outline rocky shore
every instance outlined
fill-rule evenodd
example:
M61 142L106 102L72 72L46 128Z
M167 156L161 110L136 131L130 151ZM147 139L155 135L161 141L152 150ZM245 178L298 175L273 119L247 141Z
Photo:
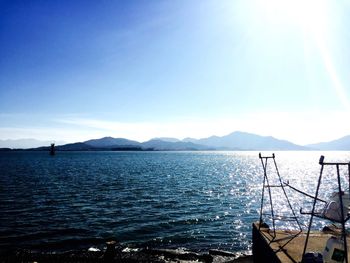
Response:
M210 250L204 253L198 253L181 248L177 249L159 249L122 247L117 243L113 241L107 242L107 246L104 250L92 247L86 250L71 251L65 252L42 252L27 250L20 250L4 253L0 257L0 262L84 262L116 262L135 263L139 262L144 263L148 262L163 263L189 263L193 262L214 263L234 262L235 263L248 263L253 262L252 256L240 253L235 253L218 250Z

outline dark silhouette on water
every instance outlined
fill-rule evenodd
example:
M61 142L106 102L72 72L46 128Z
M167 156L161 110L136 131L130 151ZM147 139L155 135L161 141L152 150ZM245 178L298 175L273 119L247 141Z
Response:
M55 155L55 144L53 143L51 143L50 151L50 155L53 156Z

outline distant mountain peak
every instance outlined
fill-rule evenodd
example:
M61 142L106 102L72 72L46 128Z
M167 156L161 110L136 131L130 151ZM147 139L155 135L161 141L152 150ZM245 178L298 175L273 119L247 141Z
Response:
M156 137L151 139L152 140L158 140L168 142L179 142L180 140L176 138L168 137Z
M199 139L196 143L221 149L229 149L252 150L305 150L306 148L302 146L294 144L290 142L283 140L279 140L270 136L262 136L255 134L246 132L236 131L227 135L219 137L220 136L212 136L207 138Z
M158 137L142 143L124 138L115 138L108 136L98 139L92 139L84 142L72 143L59 146L62 142L55 142L58 150L114 150L118 149L122 150L126 149L133 150L308 150L312 149L321 150L350 150L350 135L344 136L336 140L303 146L297 145L289 141L277 139L271 136L263 136L247 132L239 131L235 131L224 136L218 136L214 135L207 138L198 139L190 138L185 138L181 140L175 138L163 137ZM0 140L0 148L25 149L37 149L41 148L45 150L53 141L41 141L33 139L22 139L18 140Z
M142 146L147 149L160 150L209 150L213 148L189 142L178 141L174 142L165 141L158 139L154 138L146 142L142 142Z
M193 143L197 141L198 139L193 138L189 137L187 137L183 139L182 142L193 142Z
M108 136L110 137L105 137L98 139L93 139L83 142L86 144L93 147L109 147L117 145L120 146L139 146L140 144L139 142L122 138L115 138Z
M330 141L306 145L307 147L318 150L350 150L350 135L347 135L335 140Z

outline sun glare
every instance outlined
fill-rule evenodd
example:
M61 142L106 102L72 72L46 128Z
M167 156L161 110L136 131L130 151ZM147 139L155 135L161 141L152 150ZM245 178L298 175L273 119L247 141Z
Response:
M284 26L287 24L294 24L300 26L304 30L310 33L318 35L322 35L325 28L327 24L327 6L325 1L321 1L311 0L307 1L297 0L260 0L259 3L259 7L265 12L268 19L272 22Z
M267 20L274 26L283 30L287 28L296 28L301 31L302 40L305 46L311 47L312 49L317 51L325 69L331 82L334 94L337 96L339 102L345 110L350 111L350 102L348 98L347 93L342 83L341 77L339 76L333 56L329 46L329 42L334 39L329 26L332 21L332 9L329 1L319 0L311 0L307 1L299 0L259 0L259 6L265 15ZM310 49L305 49L305 56L309 56Z

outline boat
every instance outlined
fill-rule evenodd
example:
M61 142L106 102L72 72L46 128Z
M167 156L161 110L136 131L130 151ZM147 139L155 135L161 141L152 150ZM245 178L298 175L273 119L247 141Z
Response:
M350 256L348 246L350 238L345 226L346 222L350 219L350 202L349 198L350 194L350 162L324 162L324 156L320 156L319 163L321 167L316 189L315 195L311 195L290 185L289 182L283 182L278 170L274 154L271 156L263 156L259 154L264 171L263 178L260 217L259 221L255 222L252 227L253 245L253 258L254 262L293 263L300 262L304 263L319 262L321 263L326 262L338 263L343 262L349 263ZM292 190L296 191L305 196L302 198L311 198L312 207L311 211L306 212L300 209L300 215L309 216L309 224L303 229L293 206L292 206L284 189L289 187ZM323 175L324 166L330 166L335 172L327 176L335 176L333 181L337 191L331 194L328 201L319 198ZM286 207L288 206L290 216L280 216L274 207L274 197L277 197L272 193L277 189L282 189L284 195ZM295 225L295 230L277 229L276 223L282 220L286 220ZM323 220L331 224L325 227L321 230L314 230L312 227L316 218ZM272 160L276 173L273 173L267 169L267 163ZM270 178L277 175L278 180L271 180L276 178ZM279 183L272 185L271 181ZM345 169L340 169L340 167L345 167ZM320 210L319 211L319 207L324 207Z

